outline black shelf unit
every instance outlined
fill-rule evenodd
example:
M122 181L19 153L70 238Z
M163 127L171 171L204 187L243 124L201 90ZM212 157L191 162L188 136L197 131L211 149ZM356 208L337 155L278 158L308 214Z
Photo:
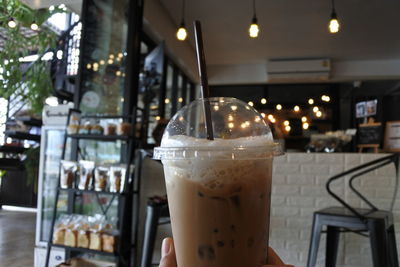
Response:
M127 147L125 160L126 170L124 187L121 193L113 192L108 192L92 190L83 190L75 188L61 188L60 184L61 168L59 168L58 183L53 211L52 221L49 238L47 246L45 266L49 266L50 253L52 246L66 249L66 258L70 258L71 252L79 252L107 256L113 256L118 267L130 267L133 258L132 255L136 255L136 243L138 227L136 222L138 213L133 211L133 206L136 211L138 208L138 203L139 185L135 180L134 172L131 172L130 168L134 157L133 153L135 146L135 141L134 137L116 135L108 136L102 135L80 134L68 134L65 132L64 143L61 159L65 158L67 139L86 140L90 140L102 142L107 142L124 141ZM117 248L115 253L112 253L84 248L71 247L57 244L53 244L53 240L54 228L56 220L57 210L57 203L59 198L60 192L68 192L68 213L72 214L74 209L76 196L84 194L94 194L99 201L99 195L108 195L112 197L108 204L104 209L103 204L98 203L104 215L106 215L115 198L118 198L118 228L119 232ZM71 119L72 114L78 114L82 120L86 116L81 116L81 111L76 109L70 109L67 120L67 129ZM119 116L112 116L116 119L119 118L124 120L133 124L133 117ZM76 153L79 151L79 142L77 142L78 149ZM104 119L104 117L99 116L98 119Z
M123 141L127 141L131 139L133 137L118 135L103 135L85 134L68 134L67 137L76 139L91 140L99 141L112 142L119 140Z
M26 133L26 132L15 131L11 130L8 130L3 133L8 137L21 140L29 140L33 141L40 142L40 140L41 136L39 135Z
M87 248L73 247L62 245L56 244L51 245L54 247L62 248L79 252L86 253L101 255L106 256L111 256L115 257L118 256L118 253L113 253L96 250L89 249Z

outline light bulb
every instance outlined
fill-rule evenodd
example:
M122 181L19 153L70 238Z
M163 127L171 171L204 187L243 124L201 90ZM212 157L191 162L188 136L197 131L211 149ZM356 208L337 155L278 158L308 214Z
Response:
M257 38L259 34L259 30L260 32L258 24L253 22L250 26L249 29L249 36L252 38Z
M157 121L158 121L162 118L160 116L156 116L155 119Z
M286 120L282 123L286 126L290 126L288 125L290 124L288 120Z
M305 124L304 122L302 126L303 128L303 129L307 130L309 127L309 125L306 121Z
M277 104L276 107L277 110L281 110L282 109L282 105L281 104Z
M165 98L164 102L165 104L169 104L170 103L170 99L169 98Z
M254 104L251 100L250 102L249 100L248 105L253 107L254 105Z
M304 122L302 123L307 122L307 117L305 116L304 115L301 119L301 121Z
M309 100L308 98L308 102L310 105L314 104L314 99L310 98Z
M182 23L180 27L179 27L177 31L176 36L178 40L182 41L186 40L187 36L187 31L183 23Z
M329 23L329 29L330 33L335 33L339 32L340 26L339 22L338 22L336 13L334 10L331 15L331 19Z
M178 100L179 103L182 103L183 102L183 98L181 97L179 97Z
M105 61L104 60L100 60L99 63L100 65L104 65L105 63Z
M321 117L322 116L322 112L321 111L317 111L316 114L317 117Z
M294 105L294 110L295 112L299 112L300 111L300 107L296 105L295 107Z
M15 28L17 25L16 21L14 19L10 19L8 22L8 26L11 28Z
M39 27L34 21L30 26L31 30L36 31L40 28Z
M265 113L261 113L261 115L264 119L266 116L266 114Z
M267 102L268 101L264 98L261 99L261 104L266 104Z
M313 107L313 112L315 113L319 111L319 108L316 106Z
M113 59L108 59L107 63L110 65L113 64L114 60L113 62Z
M270 114L267 116L269 120L271 120L275 117L271 114Z
M290 132L291 128L289 125L287 126L285 126L285 130L288 132Z

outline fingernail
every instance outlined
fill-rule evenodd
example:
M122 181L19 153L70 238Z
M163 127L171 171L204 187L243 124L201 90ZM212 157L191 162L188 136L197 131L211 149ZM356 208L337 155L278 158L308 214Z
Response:
M162 257L167 256L165 255L169 254L171 247L171 243L170 239L167 238L163 240L162 245Z

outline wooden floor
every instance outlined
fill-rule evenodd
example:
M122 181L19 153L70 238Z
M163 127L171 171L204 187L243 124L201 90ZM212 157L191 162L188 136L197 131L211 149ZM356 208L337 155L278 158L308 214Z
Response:
M0 267L30 267L34 266L34 260L35 226L36 213L32 213L11 211L0 210Z

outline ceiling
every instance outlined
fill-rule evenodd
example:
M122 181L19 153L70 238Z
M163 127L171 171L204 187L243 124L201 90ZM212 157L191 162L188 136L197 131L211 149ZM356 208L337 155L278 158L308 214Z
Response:
M304 58L327 57L336 60L363 60L400 58L400 22L399 18L400 0L336 0L336 7L337 14L342 27L340 32L334 35L330 34L327 27L331 10L331 2L327 0L256 0L258 21L261 29L259 38L249 39L247 30L252 17L252 0L234 0L186 0L186 9L185 20L189 31L191 44L194 48L192 21L198 18L202 23L203 35L207 64L246 64L265 63L266 59L287 58ZM182 0L147 0L151 1L159 1L165 8L176 25L180 24L181 8Z

